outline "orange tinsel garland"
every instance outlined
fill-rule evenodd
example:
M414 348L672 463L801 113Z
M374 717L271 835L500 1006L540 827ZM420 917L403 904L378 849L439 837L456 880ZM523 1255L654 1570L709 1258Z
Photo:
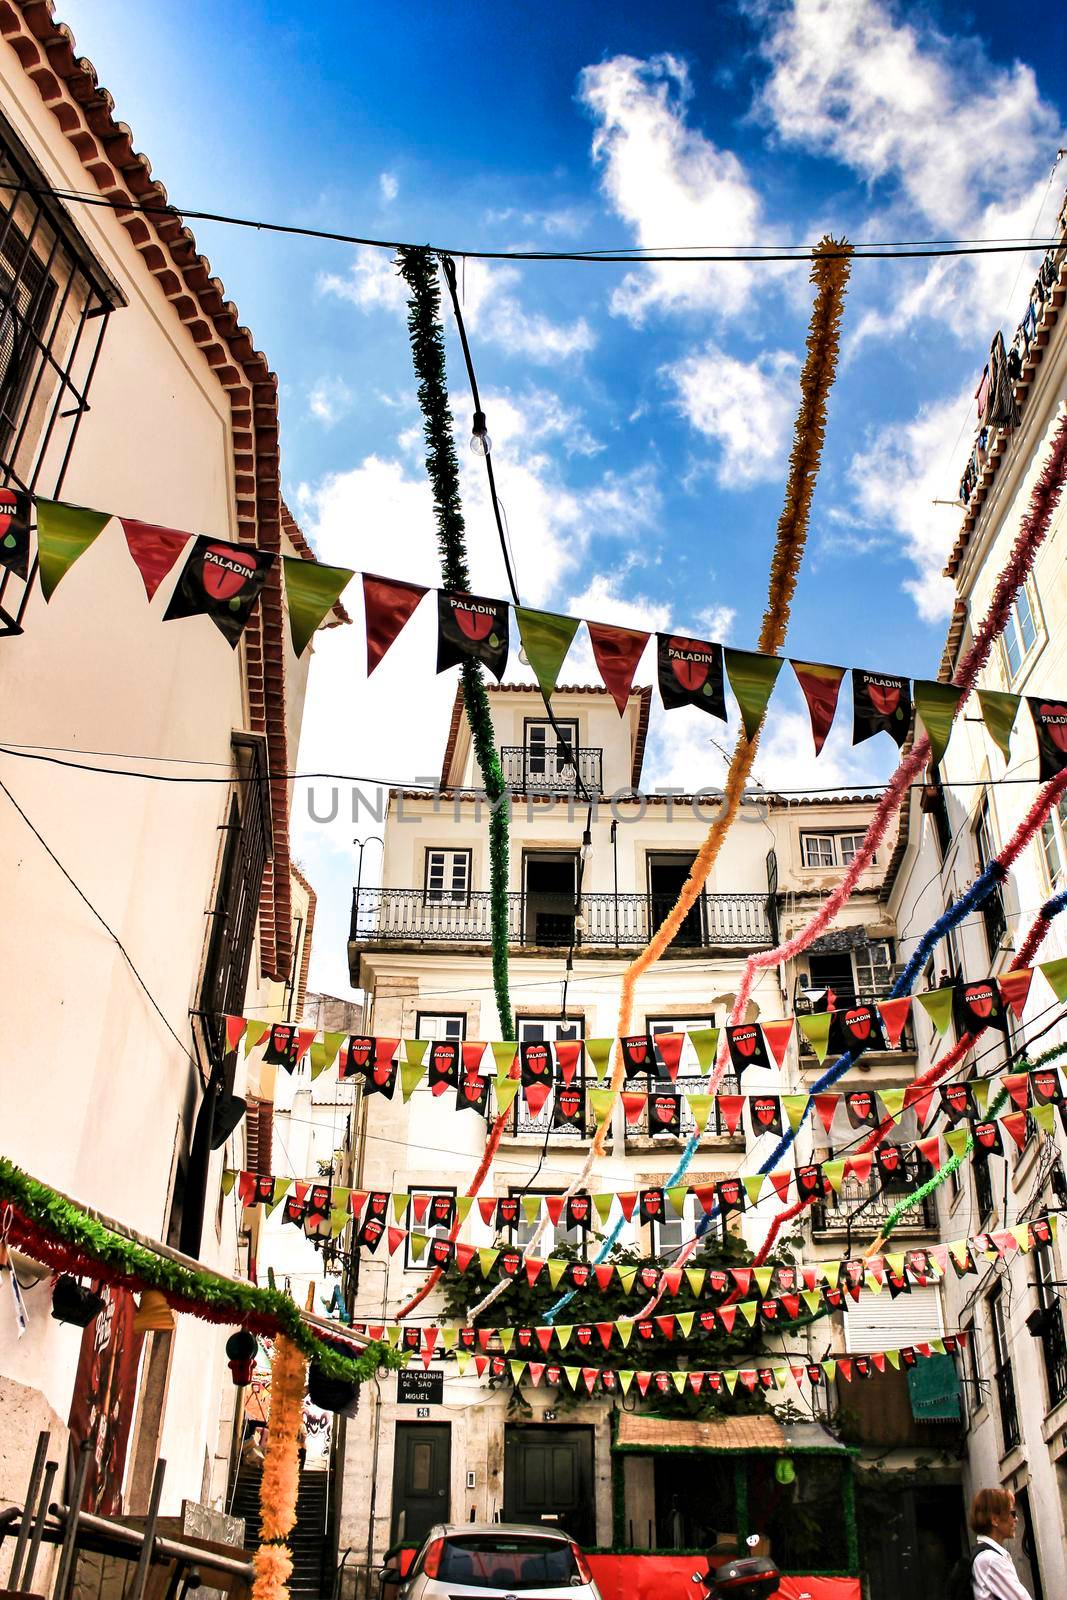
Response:
M256 1573L251 1600L288 1600L288 1581L292 1572L292 1557L286 1541L295 1523L299 1481L299 1435L302 1424L307 1365L305 1357L284 1335L276 1340L271 1369L269 1430L260 1491L261 1523L260 1544L252 1560Z

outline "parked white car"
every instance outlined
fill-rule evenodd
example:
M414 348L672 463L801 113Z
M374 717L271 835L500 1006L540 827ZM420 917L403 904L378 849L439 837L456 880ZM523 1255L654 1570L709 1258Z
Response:
M429 1531L407 1575L396 1585L383 1575L382 1595L392 1600L468 1600L570 1600L602 1600L580 1547L564 1534L549 1529L513 1524L473 1524L437 1525Z

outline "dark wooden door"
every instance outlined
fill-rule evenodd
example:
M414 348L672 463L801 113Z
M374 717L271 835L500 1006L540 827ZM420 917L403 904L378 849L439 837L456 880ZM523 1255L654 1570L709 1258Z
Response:
M594 1545L596 1536L593 1473L593 1429L581 1427L507 1425L505 1432L504 1521L561 1529L582 1545Z
M434 1524L448 1521L450 1513L450 1424L396 1423L392 1504L392 1542L419 1543Z

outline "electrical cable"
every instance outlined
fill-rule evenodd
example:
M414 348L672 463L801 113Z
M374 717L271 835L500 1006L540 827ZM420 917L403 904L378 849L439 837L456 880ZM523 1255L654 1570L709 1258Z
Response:
M0 189L120 212L218 223L252 230L395 251L420 249L464 259L545 262L576 262L600 264L721 263L736 262L809 262L818 246L748 246L707 250L702 247L677 247L669 251L629 246L614 250L571 252L465 249L387 239L178 206L170 202L139 200L125 194L119 198L59 187L0 181ZM1038 251L1054 247L1058 240L1019 239L1006 242L995 241L864 245L855 252L856 259L905 259ZM844 250L830 259L845 259Z
M0 779L0 789L62 875L113 941L152 1007L177 1045L201 1078L203 1074L200 1063L185 1044L172 1026L122 941L111 926L68 871L5 784Z

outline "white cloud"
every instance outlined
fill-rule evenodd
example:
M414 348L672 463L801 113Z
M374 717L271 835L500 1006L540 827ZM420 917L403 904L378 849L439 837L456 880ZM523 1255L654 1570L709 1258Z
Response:
M382 201L386 204L391 204L397 197L399 190L399 181L394 172L384 172L379 175L379 190Z
M958 227L970 221L981 197L991 198L1031 179L1036 152L1045 163L1059 130L1052 109L1041 101L1032 69L1017 60L1009 69L990 65L977 39L949 39L930 28L899 21L884 0L754 0L749 10L770 25L760 47L773 68L759 100L783 140L837 159L870 181L893 178L913 208L936 225Z
M951 582L941 574L959 528L961 514L948 506L934 504L935 499L955 501L964 463L966 426L973 409L973 381L969 381L958 394L922 408L910 423L891 428L891 448L884 436L853 457L848 471L862 515L875 531L886 529L918 569L918 576L904 583L924 621L936 622L950 615L954 592Z
M717 481L725 487L747 488L778 475L785 459L795 408L797 359L785 351L762 353L754 362L745 362L727 354L710 341L702 351L661 368L661 375L675 387L679 409L693 427L717 444L720 453L716 468Z
M523 280L517 267L495 265L471 260L460 271L461 306L468 332L538 364L559 364L594 348L595 336L584 316L569 322L556 322L539 312L527 312L515 291ZM380 310L406 316L407 290L388 254L370 247L358 247L348 274L320 274L317 284L319 292L346 300L366 312Z
M330 428L350 411L353 399L352 392L341 377L324 377L316 382L309 394L309 409L311 416Z
M557 208L535 209L526 209L515 207L488 210L485 215L486 223L490 225L511 224L524 229L534 229L551 236L574 236L583 232L588 225L590 215L588 208L579 206L562 206Z
M602 187L613 208L631 227L640 247L728 245L750 243L767 237L760 200L738 158L686 124L686 109L692 90L686 65L667 53L644 61L620 55L581 72L578 96L596 123L591 154L602 169ZM726 316L745 306L755 281L751 264L655 264L626 275L612 296L612 310L639 325L652 309L664 311L711 310Z

